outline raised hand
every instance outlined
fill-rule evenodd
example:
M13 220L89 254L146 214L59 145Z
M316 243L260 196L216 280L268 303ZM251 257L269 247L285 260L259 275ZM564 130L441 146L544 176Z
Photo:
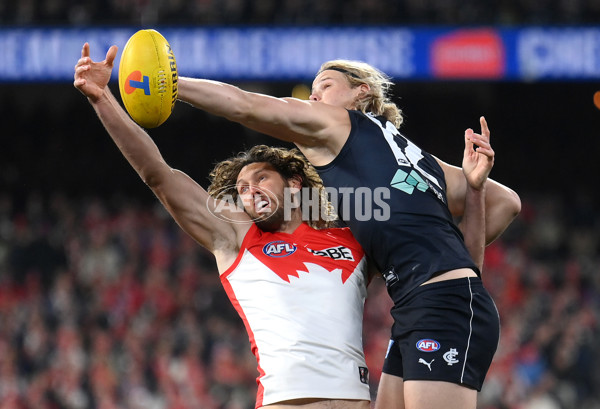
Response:
M485 118L480 116L481 134L477 134L470 128L465 131L465 147L462 166L467 181L472 188L477 189L482 189L493 166L495 154L490 144L490 132Z
M102 95L110 79L113 67L114 60L117 54L118 47L114 45L109 48L104 60L99 62L94 62L90 57L90 47L88 43L85 43L82 48L81 57L75 67L74 82L74 86L78 89L93 102L97 101Z

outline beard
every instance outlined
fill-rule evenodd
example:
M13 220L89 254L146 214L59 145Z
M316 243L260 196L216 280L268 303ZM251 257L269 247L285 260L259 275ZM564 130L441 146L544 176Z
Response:
M268 214L258 218L254 218L254 222L260 230L267 232L273 232L278 231L281 227L284 221L284 211L282 206L279 206L276 210Z

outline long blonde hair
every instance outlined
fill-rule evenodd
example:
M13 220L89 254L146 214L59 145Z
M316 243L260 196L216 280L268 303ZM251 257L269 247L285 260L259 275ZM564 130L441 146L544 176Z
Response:
M229 194L237 202L238 194L236 187L237 178L242 168L253 163L262 162L270 164L285 180L295 177L300 177L302 181L302 187L316 190L319 196L318 200L319 210L317 218L313 218L313 213L309 212L308 224L314 228L321 229L335 226L337 218L332 204L328 201L326 192L322 180L314 168L301 153L298 149L290 149L274 147L263 145L256 145L250 149L217 164L209 175L211 183L208 189L208 193L217 199Z
M388 94L393 83L388 76L369 64L359 61L338 59L325 62L320 68L317 75L326 70L336 70L345 74L352 87L355 87L361 84L369 84L370 90L366 96L357 102L357 109L365 113L372 113L378 116L382 116L399 128L403 122L402 111L391 100Z

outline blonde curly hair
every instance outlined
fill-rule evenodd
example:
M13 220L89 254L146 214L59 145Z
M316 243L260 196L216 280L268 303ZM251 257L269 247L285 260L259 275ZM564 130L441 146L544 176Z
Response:
M302 181L302 188L316 189L319 194L319 211L316 219L313 212L308 212L309 216L308 224L312 227L318 229L334 227L337 219L334 208L328 200L322 180L314 168L301 153L297 148L290 149L257 145L226 160L219 162L209 174L210 182L208 193L213 197L217 199L227 196L237 201L238 193L236 188L237 178L242 168L250 164L260 162L269 163L285 180L295 177L300 177Z
M339 59L325 62L321 66L317 75L326 70L335 70L344 73L353 88L361 84L365 84L369 85L370 89L369 93L357 102L357 109L365 113L372 113L378 116L382 116L399 128L403 122L402 111L391 100L388 94L393 83L388 76L374 67L365 62Z

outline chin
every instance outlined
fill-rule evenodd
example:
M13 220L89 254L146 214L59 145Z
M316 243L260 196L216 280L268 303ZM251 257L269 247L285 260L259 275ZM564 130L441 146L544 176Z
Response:
M263 219L255 220L255 223L260 230L267 232L274 232L278 231L281 227L281 221L276 220L276 218L272 217L271 217Z
M268 214L263 217L255 218L254 223L262 230L268 232L274 232L280 230L284 220L283 209L277 209L275 212Z

